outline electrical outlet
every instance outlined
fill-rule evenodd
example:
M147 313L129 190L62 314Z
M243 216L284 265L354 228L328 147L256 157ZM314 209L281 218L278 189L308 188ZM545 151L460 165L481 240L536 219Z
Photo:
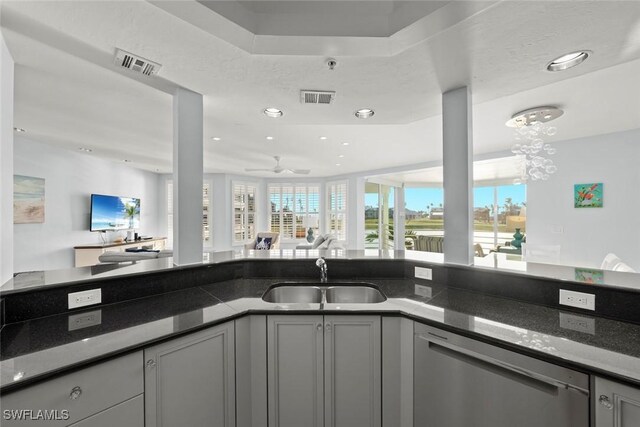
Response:
M587 317L560 312L559 315L559 324L561 328L568 329L593 335L595 335L595 319Z
M432 280L432 269L428 268L419 267L415 267L415 277L428 280Z
M586 293L577 292L560 289L559 298L559 304L564 305L591 310L595 310L595 295Z
M68 294L68 308L71 309L101 303L101 288L78 292Z
M422 297L431 298L432 296L432 288L427 286L416 284L415 283L415 287L414 294Z
M72 315L68 316L68 331L71 331L88 327L99 325L101 324L101 310L96 310L94 311Z

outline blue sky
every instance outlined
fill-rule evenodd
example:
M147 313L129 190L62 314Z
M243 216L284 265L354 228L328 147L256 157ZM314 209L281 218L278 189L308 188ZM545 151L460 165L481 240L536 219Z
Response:
M443 201L443 189L439 188L407 188L405 191L405 202L407 208L415 211L426 210L426 207L432 203L434 207L438 207ZM498 204L502 205L507 197L511 197L513 203L521 205L523 201L526 201L526 185L512 185L508 186L498 186ZM474 207L483 207L493 204L493 187L479 187L474 190ZM377 194L366 193L365 198L365 206L377 206ZM390 203L392 203L392 197Z

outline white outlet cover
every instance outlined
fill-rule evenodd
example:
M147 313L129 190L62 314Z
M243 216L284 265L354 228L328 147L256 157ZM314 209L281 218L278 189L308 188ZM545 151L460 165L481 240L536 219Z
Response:
M593 294L571 291L560 289L559 296L559 304L564 305L570 306L583 309L591 310L595 310L595 295Z
M101 303L101 288L78 292L68 294L68 308L70 309L92 305Z
M420 267L415 267L415 277L421 279L432 280L432 269L428 268Z

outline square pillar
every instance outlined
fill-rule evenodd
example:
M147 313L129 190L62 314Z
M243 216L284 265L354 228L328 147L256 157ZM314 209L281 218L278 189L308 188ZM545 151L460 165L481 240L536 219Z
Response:
M472 114L471 93L467 87L463 87L443 93L443 131L444 201L444 263L464 265L473 265L473 165Z

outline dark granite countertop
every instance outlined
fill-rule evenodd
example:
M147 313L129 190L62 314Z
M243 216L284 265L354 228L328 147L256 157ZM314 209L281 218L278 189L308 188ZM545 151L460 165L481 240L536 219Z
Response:
M0 333L0 387L6 392L53 374L128 351L141 348L155 342L251 313L349 313L360 312L404 315L421 322L500 345L571 367L610 376L640 385L640 325L567 312L551 308L459 290L412 279L363 279L378 285L388 298L385 302L374 304L277 304L262 302L261 295L271 285L288 279L232 279L230 280L139 299L6 325ZM418 284L431 287L431 297L416 294ZM90 316L94 325L78 328L83 316Z

